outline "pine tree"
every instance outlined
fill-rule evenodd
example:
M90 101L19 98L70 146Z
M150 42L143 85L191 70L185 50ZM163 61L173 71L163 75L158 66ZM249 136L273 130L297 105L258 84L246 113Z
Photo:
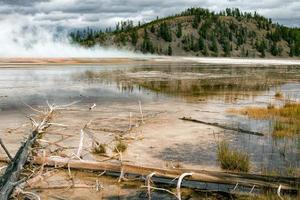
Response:
M143 53L148 53L146 52L154 53L155 50L151 41L150 41L148 33L146 27L144 30L144 38L141 49Z
M177 26L176 34L177 38L181 38L182 34L182 25L180 22Z
M241 57L246 57L246 53L245 48L243 45L241 52Z
M290 48L289 56L292 57L294 57L295 53L294 49L294 45L291 45Z
M150 39L149 38L148 32L146 28L144 28L144 39L146 40Z
M202 52L204 56L209 56L209 53L208 48L206 43L204 43L204 48Z
M198 28L200 21L199 17L197 16L195 16L193 22L192 23L192 27L196 29Z
M116 30L115 28L116 32L119 32L120 28L120 24L119 21L116 25Z
M289 47L289 56L300 56L300 29L285 27L278 24L273 24L271 20L263 17L258 14L244 13L236 9L227 9L218 13L212 12L205 9L195 8L191 8L177 15L151 23L142 25L140 22L135 28L133 22L128 20L115 23L116 27L103 29L102 31L88 27L81 30L75 30L70 33L70 38L73 43L77 43L88 47L96 44L104 44L113 45L113 41L117 45L130 43L134 47L144 52L152 52L168 54L173 51L172 47L177 49L181 48L188 52L189 51L200 52L206 55L216 55L229 56L234 49L240 52L240 56L256 56L258 51L261 57L268 55L278 56L285 55L287 47ZM172 20L182 16L184 17L189 16L189 20L181 21L173 25L176 20ZM137 35L144 27L147 29L144 34ZM194 30L190 30L191 26L198 29L199 36ZM257 27L249 28L252 23L255 23ZM173 37L179 38L171 44ZM152 39L157 39L155 43L157 46L152 42ZM261 31L257 30L259 26ZM171 51L168 50L171 46ZM151 39L149 34L151 32Z
M213 35L212 41L211 50L212 51L217 55L218 55L218 47L216 37Z
M194 38L194 36L192 35L190 35L190 40L189 49L193 50L194 51L195 51Z
M296 43L294 48L295 56L300 56L300 32L298 36L298 41Z
M126 34L122 33L119 35L119 39L122 45L125 45L127 41L127 37Z
M277 56L279 53L277 45L274 41L271 47L271 53L273 56Z
M264 58L265 58L266 54L265 53L265 49L263 49L261 53L261 57Z
M166 23L167 22L164 22L160 24L160 32L159 30L160 37L162 37L165 41L170 42L172 42L172 34L170 28Z
M277 49L278 49L278 55L281 56L283 51L283 48L280 44Z
M257 50L261 53L261 57L265 58L264 57L266 56L265 52L266 48L266 44L264 40L260 41L262 42L258 42L257 40L256 45Z
M138 35L137 31L132 31L131 34L131 43L135 46L136 46L138 39Z
M172 48L170 44L169 43L168 50L168 55L171 56L173 52L172 53Z
M154 25L152 25L150 31L152 32L150 33L155 33L155 29Z
M203 38L201 36L198 41L199 49L200 51L204 50L205 42Z
M230 56L230 52L231 46L229 41L227 40L226 40L223 48L224 52L224 54L226 57Z

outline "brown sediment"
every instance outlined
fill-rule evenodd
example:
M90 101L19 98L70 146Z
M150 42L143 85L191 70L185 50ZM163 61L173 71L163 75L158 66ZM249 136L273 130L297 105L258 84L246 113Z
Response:
M189 64L193 63L195 64L199 63L211 65L232 65L240 67L252 66L261 67L272 66L295 65L300 65L300 59L252 59L230 58L208 58L204 57L200 58L192 57L179 57L175 56L171 57L167 56L145 56L137 54L137 56L129 58L124 57L116 58L61 58L57 57L55 58L51 58L43 57L45 58L23 57L9 57L5 58L5 57L0 58L0 67L4 65L67 65L93 64L129 64L145 62L149 64L165 64L172 63Z
M73 65L92 64L90 65L99 64L104 64L102 65L109 64L131 64L141 62L144 60L140 59L120 58L68 58L0 58L0 67L4 65L8 65L11 67L14 65L18 66L19 65L31 66L38 65Z

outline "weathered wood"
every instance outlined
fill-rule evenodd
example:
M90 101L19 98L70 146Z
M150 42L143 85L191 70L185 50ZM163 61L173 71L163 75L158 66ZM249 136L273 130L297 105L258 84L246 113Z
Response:
M193 122L207 125L213 126L224 129L229 130L235 131L247 134L255 135L260 136L264 136L264 134L260 132L251 131L243 129L239 127L235 128L236 127L231 127L217 123L212 123L199 120L191 118L185 117L181 117L183 118L178 118L181 120Z
M292 177L270 176L255 174L249 174L229 172L225 172L209 171L193 169L165 169L149 167L138 166L126 164L123 163L123 170L127 177L138 177L143 181L146 176L155 172L155 176L152 177L151 181L158 184L165 184L171 186L176 186L176 181L173 181L184 173L188 173L192 172L194 175L183 181L182 186L185 187L197 189L207 189L212 191L229 192L235 187L236 183L238 183L238 190L246 191L247 192L251 191L254 193L258 192L262 189L272 189L276 192L279 186L282 185L282 191L293 192L299 192L300 184L300 178ZM43 163L50 167L63 168L80 170L97 171L105 172L105 175L116 177L119 177L121 172L121 163L106 163L94 161L80 160L75 160L67 158L57 157L46 157L46 159L42 157L35 157L29 161L33 164L42 165ZM9 162L8 158L1 157L0 161L5 162ZM255 186L254 192L253 190L253 186Z
M31 189L45 190L52 189L59 189L74 188L96 188L95 185L79 184L73 184L75 185L69 184L61 184L59 185L55 185L43 186L39 186L39 185L31 187Z
M3 149L7 155L10 160L14 160L13 159L11 155L6 147L3 142L1 138L0 139L0 144Z
M49 105L50 110L49 112L45 114L45 116L41 122L40 124L36 124L36 126L28 138L21 146L17 152L15 156L9 164L4 174L0 179L0 198L1 200L5 200L9 199L10 195L11 195L15 187L19 184L19 180L21 172L26 162L32 146L36 140L39 134L44 132L48 127L48 123L50 120L52 116L54 109L50 106Z
M27 158L29 154L29 149L32 145L36 139L38 132L34 130L27 140L19 149L15 156L8 166L5 172L5 174L1 177L0 182L1 193L0 194L0 199L3 200L9 199L9 198L13 191L15 187L17 182L18 182L21 171L27 160Z
M115 173L120 174L122 170L125 174L129 175L146 177L148 175L154 172L156 173L153 177L154 183L157 178L172 180L178 177L184 173L192 173L192 176L190 176L184 181L220 184L232 185L233 187L237 182L241 186L251 189L254 185L258 188L278 189L279 185L281 185L283 190L293 191L297 191L299 186L299 178L289 178L288 180L284 178L277 177L274 183L275 178L270 176L253 175L245 174L228 173L220 172L210 172L201 170L181 169L166 169L150 167L138 166L116 162L115 163L109 162L106 163L94 161L80 160L76 160L67 158L57 157L34 157L32 161L33 164L40 164L44 163L48 166L57 167L61 167L65 168L69 167L73 169L83 170L102 171L106 171L106 174L110 173Z

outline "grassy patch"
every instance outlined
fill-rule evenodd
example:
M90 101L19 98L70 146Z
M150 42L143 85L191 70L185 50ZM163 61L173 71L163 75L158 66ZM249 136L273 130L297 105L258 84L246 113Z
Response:
M230 149L228 144L224 141L223 141L219 143L218 148L217 154L218 160L220 164L222 169L235 171L244 172L248 172L250 168L250 163L249 156L245 153L242 152L238 150Z
M119 140L116 145L114 149L114 152L122 152L126 151L127 147L127 144L125 143L121 140Z
M261 169L262 175L271 176L284 176L295 177L299 177L300 174L298 173L300 172L298 168L296 167L289 166L291 167L287 167L284 169L273 169L263 168Z
M84 76L88 79L93 79L97 77L97 73L96 75L93 71L87 70L86 72L85 70Z
M106 154L106 145L104 144L98 144L100 145L96 145L93 149L93 153L102 155L105 154Z
M239 110L232 110L229 112L245 115L251 118L260 120L265 119L272 120L273 122L273 136L279 137L290 136L300 133L300 103L286 103L284 106L277 108L273 106L268 106L267 108L259 107L249 107Z
M273 192L267 192L267 193L260 195L250 196L252 195L244 196L237 196L236 200L281 200L281 198L279 198L277 194ZM299 200L299 197L293 196L283 196L282 199L287 200Z
M299 124L289 123L282 122L278 121L275 121L273 127L273 136L280 137L288 136L291 137L296 134L299 133L300 129L300 128Z
M274 98L279 98L277 99L283 98L283 94L279 91L277 91L274 96L276 97Z

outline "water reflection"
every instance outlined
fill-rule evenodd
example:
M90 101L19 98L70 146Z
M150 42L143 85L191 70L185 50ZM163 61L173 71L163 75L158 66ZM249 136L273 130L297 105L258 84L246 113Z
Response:
M184 97L188 99L192 98L200 100L204 98L222 98L230 102L239 99L249 98L255 96L260 95L264 92L276 88L280 88L286 86L285 84L299 82L300 80L300 66L276 67L246 67L224 66L219 67L211 66L189 66L171 65L169 66L145 66L131 67L124 69L118 69L112 73L106 72L95 73L92 71L88 71L82 76L86 79L105 83L114 82L121 91L125 91L132 92L136 89L140 91L143 89L149 90L154 93L171 96Z
M118 89L122 92L147 91L159 95L177 99L183 99L189 102L210 105L215 105L219 107L225 118L224 121L243 127L246 129L264 132L267 136L261 137L234 133L232 132L224 134L224 139L230 142L231 146L246 152L250 155L252 164L252 170L266 174L287 175L295 176L295 170L300 167L299 157L300 157L299 145L300 137L296 136L292 138L272 138L273 125L271 120L253 120L241 117L229 115L224 111L233 106L266 105L272 102L280 105L287 99L295 101L300 99L300 66L276 67L247 67L225 66L218 67L212 66L183 66L171 65L169 66L143 66L128 68L125 70L118 70L113 73L104 72L93 74L92 80L104 83L116 83ZM217 145L204 146L183 143L173 147L169 147L158 153L156 157L166 160L175 161L189 164L204 165L217 165L216 154ZM274 96L278 89L283 95L283 99L276 99ZM217 105L216 102L220 103L224 102L222 106Z
M275 139L271 136L272 126L270 121L264 121L250 120L246 118L233 116L226 113L226 109L233 107L238 107L252 105L265 105L271 102L279 103L282 101L274 99L275 90L281 90L285 99L300 100L300 66L274 67L250 67L198 65L185 66L173 64L160 66L156 65L124 66L66 67L25 69L1 69L0 78L0 110L10 110L24 108L22 101L32 105L38 105L45 104L46 100L57 104L80 100L82 104L99 103L104 104L136 102L140 100L147 102L173 101L189 103L193 106L204 105L210 108L214 108L222 114L223 121L230 123L235 123L248 129L256 131L262 131L266 133L265 137L252 136L228 132L224 134L224 138L229 141L231 145L250 154L255 170L261 172L280 171L277 173L288 174L300 166L300 137ZM197 145L190 145L183 143L174 148L166 148L163 152L158 152L157 157L167 160L175 160L186 163L216 165L216 144L209 147L204 147ZM196 159L192 155L199 155Z

